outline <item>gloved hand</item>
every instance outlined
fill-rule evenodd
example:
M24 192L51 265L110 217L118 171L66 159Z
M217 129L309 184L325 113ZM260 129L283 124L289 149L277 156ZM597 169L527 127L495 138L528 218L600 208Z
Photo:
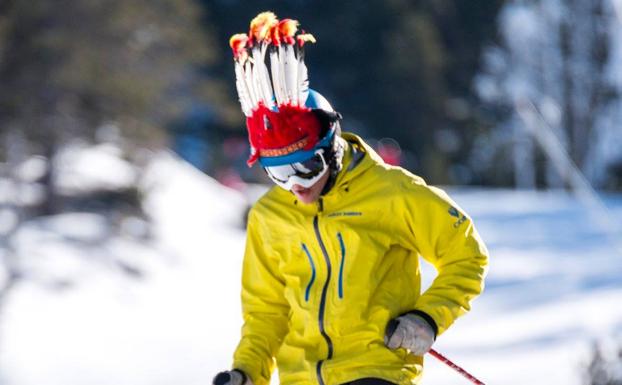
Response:
M230 371L224 371L217 374L214 378L212 384L215 385L253 385L253 384L249 377L242 371L238 369L234 369Z
M413 313L407 313L392 320L388 323L385 335L385 344L389 349L406 348L413 354L418 355L423 355L431 349L436 337L435 325L431 325L422 317Z

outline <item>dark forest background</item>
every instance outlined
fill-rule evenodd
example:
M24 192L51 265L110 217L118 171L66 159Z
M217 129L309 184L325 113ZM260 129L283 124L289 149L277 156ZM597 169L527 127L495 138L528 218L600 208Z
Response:
M213 68L213 74L226 81L230 98L235 100L232 65L227 50L228 36L247 30L249 20L260 11L273 10L281 18L290 17L300 20L302 28L314 34L319 42L308 48L307 55L311 86L325 95L344 116L344 129L360 134L376 145L399 145L401 149L400 163L436 183L496 183L489 176L472 174L465 162L477 130L486 130L490 124L473 91L472 82L479 69L482 48L495 40L495 19L503 2L409 1L390 1L290 1L206 1L218 39L219 50L223 51L224 60ZM243 127L242 115L238 113L230 132L239 132L239 127Z
M567 149L569 157L597 188L619 189L622 184L622 155L617 155L612 135L622 142L618 129L620 97L607 68L616 68L611 52L617 39L606 0L572 1L553 7L552 2L420 0L358 1L296 0L282 1L194 0L91 0L87 1L4 0L0 1L0 157L7 170L35 155L48 161L47 171L42 179L50 197L54 194L54 159L62 145L77 138L97 142L113 140L122 147L126 158L139 166L144 160L142 149L171 148L196 167L231 187L242 188L249 182L266 182L260 170L245 167L248 151L245 126L235 92L232 57L227 43L232 34L247 31L249 22L258 12L273 10L280 18L294 18L319 41L306 51L311 87L324 94L344 117L343 128L361 135L383 154L434 184L534 187L569 187L562 174L573 165L553 163L546 149L525 131L516 109L518 101L528 100L543 114L551 117L559 140ZM600 147L609 142L610 148L606 157ZM527 99L516 91L522 89L528 90Z

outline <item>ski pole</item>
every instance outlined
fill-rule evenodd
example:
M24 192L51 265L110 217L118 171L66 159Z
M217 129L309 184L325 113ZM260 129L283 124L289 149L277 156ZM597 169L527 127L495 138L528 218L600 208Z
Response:
M430 349L429 354L430 354L448 366L456 371L476 385L486 385L479 380L462 368L454 363L450 360L444 356L433 349Z

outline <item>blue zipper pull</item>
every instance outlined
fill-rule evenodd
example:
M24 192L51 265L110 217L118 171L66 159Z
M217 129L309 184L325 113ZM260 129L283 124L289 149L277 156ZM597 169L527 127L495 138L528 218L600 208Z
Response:
M310 290L314 282L316 273L315 268L313 261L313 260L308 249L304 243L302 243L302 247L304 251L307 255L312 271L312 275L308 284L305 291L305 301L308 302L310 294Z
M341 250L341 258L338 283L338 288L339 298L343 300L343 275L345 260L346 253L345 246L341 233L339 232L337 235L340 244Z

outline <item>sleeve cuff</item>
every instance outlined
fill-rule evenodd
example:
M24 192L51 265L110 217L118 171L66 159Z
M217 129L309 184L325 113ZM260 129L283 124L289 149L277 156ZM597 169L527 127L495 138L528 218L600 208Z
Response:
M242 384L246 384L248 379L247 375L246 374L243 370L236 368L234 368L233 371L235 371L241 374L242 378Z
M434 334L434 338L435 340L438 334L438 327L436 323L432 317L428 314L422 311L418 310L414 310L407 313L405 314L412 314L420 317L426 321L431 327L433 330Z

